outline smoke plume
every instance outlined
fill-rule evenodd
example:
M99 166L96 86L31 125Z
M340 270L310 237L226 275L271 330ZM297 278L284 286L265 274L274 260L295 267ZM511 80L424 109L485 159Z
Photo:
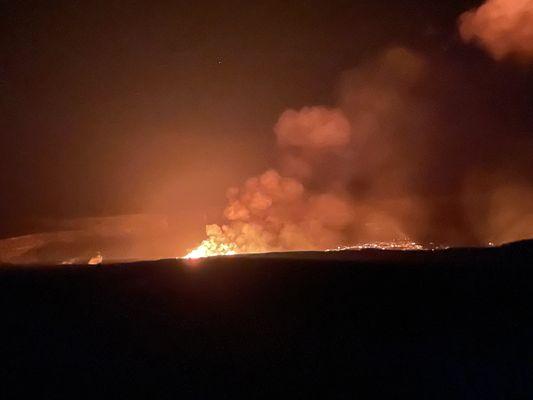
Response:
M365 180L367 185L383 186L383 180L376 179L378 170L383 170L383 179L391 172L387 168L392 150L383 144L395 133L383 125L396 124L406 110L406 93L422 72L424 62L406 49L396 48L383 53L377 60L345 75L341 107L335 108L322 106L304 107L299 110L290 109L282 113L274 127L280 154L279 170L271 169L256 177L248 179L242 187L228 189L228 205L224 212L226 223L222 225L208 225L207 230L211 245L215 243L227 250L246 252L305 249L321 249L357 243L367 240L376 241L409 240L405 229L406 221L414 209L412 200L401 199L368 201L369 190L356 194L350 186L356 180ZM376 165L370 165L367 156L376 161ZM365 164L366 170L361 168L361 163Z
M497 60L510 56L514 56L529 61L533 60L533 0L488 0L478 8L464 13L460 16L459 23L460 34L466 42L475 42L486 50Z
M279 153L278 166L246 181L242 186L228 189L223 225L207 225L208 239L202 245L210 252L253 252L321 249L377 243L437 242L443 244L502 242L528 237L532 232L524 227L519 216L530 215L532 203L525 200L532 193L526 184L505 189L497 185L481 188L464 180L476 157L474 150L467 156L468 163L462 163L465 148L475 135L463 130L452 136L453 128L462 120L459 114L454 121L438 114L428 82L433 78L428 60L415 52L401 47L386 49L374 58L343 74L339 88L339 102L337 107L315 106L283 111L274 127ZM516 201L509 202L509 192ZM476 197L475 207L469 200ZM496 236L492 233L498 229L501 234Z

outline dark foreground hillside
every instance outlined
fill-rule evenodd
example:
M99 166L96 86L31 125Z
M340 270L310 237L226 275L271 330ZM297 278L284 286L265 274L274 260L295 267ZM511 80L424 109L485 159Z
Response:
M369 398L496 399L533 398L533 244L525 242L496 249L401 253L366 252L237 257L192 261L175 260L94 267L6 267L0 270L1 379L0 399L13 393L37 392L41 398L116 395L118 399L140 394L144 398L174 397L222 398L294 395L298 398Z

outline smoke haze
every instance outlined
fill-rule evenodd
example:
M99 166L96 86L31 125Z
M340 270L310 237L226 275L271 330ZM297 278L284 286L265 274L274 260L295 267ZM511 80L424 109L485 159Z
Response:
M523 60L533 61L533 0L488 0L478 8L463 13L459 20L460 35L467 42L475 42L486 50L497 60L510 56L514 56Z
M337 247L370 242L406 240L443 245L488 244L530 237L533 139L533 75L529 67L496 60L531 61L531 2L509 1L328 1L318 0L221 3L205 2L137 2L125 5L118 2L59 2L53 7L31 0L2 3L0 87L0 240L0 253L17 256L9 262L42 260L44 255L83 260L101 250L103 257L153 258L183 254L205 238L205 224L219 243L253 250ZM74 252L74 242L84 241ZM458 22L463 40L458 40Z
M532 233L526 218L530 218L533 202L529 201L533 192L527 182L501 187L499 181L491 178L483 188L469 173L475 165L460 165L460 153L449 154L439 140L452 141L452 149L466 145L469 139L447 134L447 129L464 118L458 115L456 121L446 121L432 105L432 91L427 89L433 71L429 61L415 51L393 46L358 67L343 74L339 88L339 105L335 108L323 106L307 106L298 110L290 109L283 112L274 127L279 153L279 170L270 169L259 176L248 179L242 187L229 189L224 225L210 225L207 230L210 242L231 247L232 251L250 252L317 249L381 242L434 242L447 245L500 243L529 237ZM448 215L450 208L460 222L435 220L434 215ZM440 187L434 186L434 162L440 163ZM486 149L494 158L499 150L489 145Z

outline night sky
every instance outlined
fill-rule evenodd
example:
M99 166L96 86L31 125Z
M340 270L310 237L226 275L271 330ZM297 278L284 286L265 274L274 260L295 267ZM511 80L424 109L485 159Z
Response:
M310 105L336 103L339 76L387 46L400 45L420 52L432 62L431 90L439 100L432 105L448 124L442 127L453 143L445 152L457 154L457 164L500 163L533 154L525 152L516 155L510 150L495 162L494 151L478 151L492 141L505 152L509 143L531 143L533 76L530 66L510 61L496 62L481 50L460 40L455 21L462 12L479 4L475 1L287 1L247 2L71 1L43 2L1 0L0 103L0 236L19 234L31 229L36 219L111 215L127 213L183 213L202 212L222 206L226 188L264 170L275 161L275 139L271 130L282 110ZM453 186L453 179L435 169L438 186ZM520 167L517 174L529 174Z

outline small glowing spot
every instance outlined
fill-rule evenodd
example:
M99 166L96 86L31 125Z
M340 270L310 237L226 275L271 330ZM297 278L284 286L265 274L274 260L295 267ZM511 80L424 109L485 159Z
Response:
M98 252L96 256L94 256L88 261L88 265L98 265L102 263L103 259L102 255Z

